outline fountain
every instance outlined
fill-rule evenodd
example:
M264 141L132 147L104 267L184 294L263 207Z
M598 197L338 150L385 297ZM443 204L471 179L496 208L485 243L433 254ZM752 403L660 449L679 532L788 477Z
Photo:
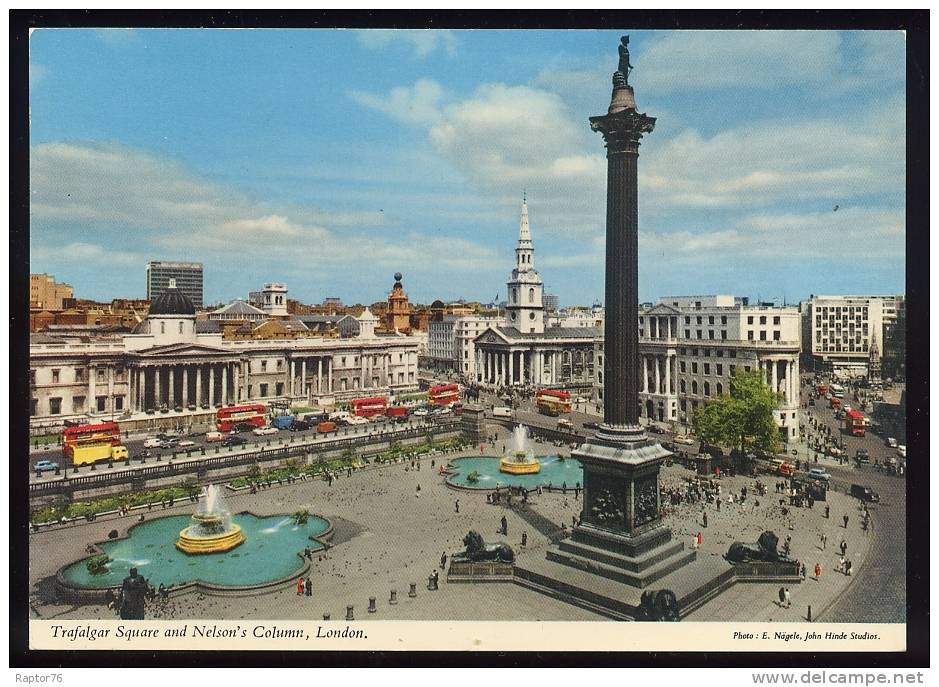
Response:
M232 522L231 514L225 507L220 489L215 484L207 487L205 500L193 515L189 526L182 530L176 543L177 548L187 554L208 554L228 551L243 543L245 538L240 526Z
M500 459L500 472L517 475L524 474L534 474L540 472L541 466L539 460L534 456L534 452L528 444L528 428L523 425L517 425L513 432L513 447Z

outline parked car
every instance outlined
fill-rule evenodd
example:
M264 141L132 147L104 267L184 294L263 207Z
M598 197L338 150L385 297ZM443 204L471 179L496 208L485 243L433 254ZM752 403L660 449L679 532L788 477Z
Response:
M279 430L275 427L271 426L265 427L260 427L253 429L253 434L257 436L262 436L274 434L277 434Z
M677 444L689 445L693 445L695 442L690 436L686 435L676 435L673 440Z
M48 471L54 471L59 470L59 464L48 460L43 460L37 462L33 467L34 472L42 473Z
M211 431L206 433L206 442L217 442L224 441L226 435L221 432L217 431Z
M233 446L242 445L247 443L245 439L237 435L231 435L226 437L222 443L222 445L228 447Z
M181 448L188 448L196 446L196 442L187 439L178 442L178 446Z
M863 463L871 463L870 455L868 450L864 448L860 448L856 450L855 461L860 464Z
M325 434L337 431L337 426L335 422L329 421L325 421L318 424L316 429L317 433Z
M866 502L880 502L879 495L870 488L862 485L852 484L850 492L851 496Z
M429 415L429 411L425 408L417 408L412 414L417 417L424 417L428 415Z
M164 440L156 437L149 437L144 441L143 448L161 448Z
M311 423L305 420L297 420L289 427L289 431L294 432L310 430L313 426Z
M892 448L897 448L898 444L896 439L892 437L888 437L885 442L886 446Z
M236 433L253 431L256 427L250 423L238 423L233 427L233 431Z
M813 467L807 472L807 477L811 479L829 482L832 476L822 468L817 468Z
M896 448L896 452L898 456L902 458L907 458L906 447L905 445L898 445Z
M600 423L593 421L588 421L583 423L583 427L586 429L593 429L595 430L600 428Z

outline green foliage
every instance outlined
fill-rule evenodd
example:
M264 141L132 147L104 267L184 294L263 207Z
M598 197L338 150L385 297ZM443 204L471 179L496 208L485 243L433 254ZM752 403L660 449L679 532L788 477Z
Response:
M309 518L312 514L306 509L301 509L294 513L292 517L295 525L303 525L307 524Z
M89 559L86 563L87 570L92 575L101 575L109 572L108 565L112 560L107 554L100 554Z
M189 476L182 482L181 487L190 498L198 495L201 491L201 487L196 476Z
M59 503L32 510L30 514L30 521L36 523L44 523L57 521L64 517L69 518L84 517L118 510L123 506L131 507L152 504L159 504L161 500L180 499L190 496L188 492L184 486L185 482L177 486L155 490L136 492L120 496L108 497L90 501L82 501L69 504Z
M468 474L466 479L468 483L474 484L478 482L480 476L478 471L474 471Z
M782 396L773 392L764 382L759 372L737 370L729 383L730 393L709 402L695 412L692 423L695 433L706 444L729 446L747 452L754 451L775 455L779 446L779 432L772 413L779 405Z

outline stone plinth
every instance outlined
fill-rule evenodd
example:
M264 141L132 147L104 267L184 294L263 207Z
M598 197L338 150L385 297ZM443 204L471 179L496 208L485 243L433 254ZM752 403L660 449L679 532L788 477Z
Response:
M486 437L484 409L482 405L466 403L463 407L461 414L461 428L463 433L466 438L475 443L482 443Z
M447 575L447 583L456 582L512 582L514 578L514 564L495 561L470 561L456 560L451 562Z

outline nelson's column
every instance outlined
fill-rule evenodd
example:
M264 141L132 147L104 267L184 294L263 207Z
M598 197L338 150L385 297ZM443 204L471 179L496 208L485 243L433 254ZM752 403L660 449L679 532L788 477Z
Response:
M572 529L571 536L548 550L546 560L536 561L517 573L535 586L567 600L623 618L640 616L641 591L653 585L663 594L662 615L674 618L733 581L729 564L714 556L696 559L696 552L673 540L671 530L661 520L659 498L659 473L663 460L671 454L655 440L649 438L639 423L638 314L638 218L637 163L640 137L654 129L655 119L637 111L634 90L627 82L631 71L628 37L623 37L619 49L619 66L613 77L613 92L607 114L590 118L590 127L604 137L608 157L605 299L604 421L593 437L571 454L584 465L584 497L580 523Z

